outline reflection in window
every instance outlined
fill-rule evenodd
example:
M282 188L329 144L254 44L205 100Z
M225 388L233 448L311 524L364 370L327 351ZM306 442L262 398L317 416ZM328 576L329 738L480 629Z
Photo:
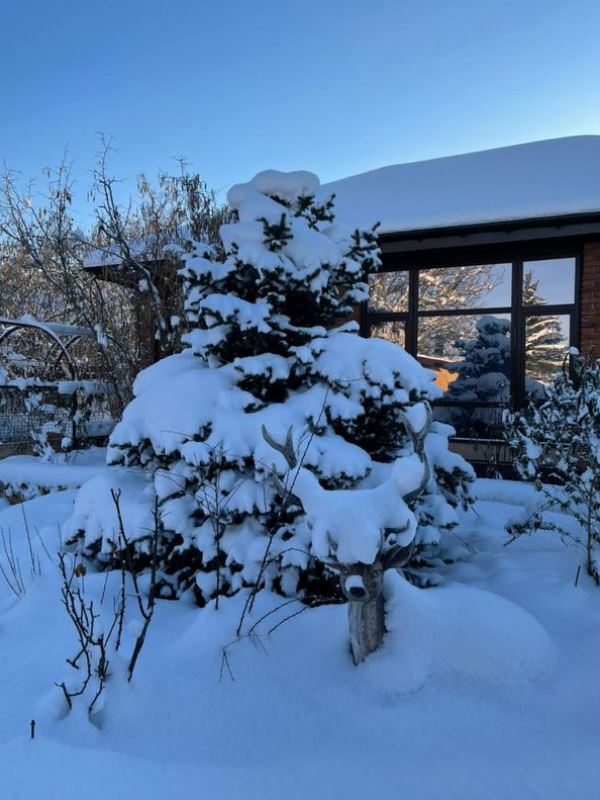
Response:
M486 403L497 403L500 407L508 402L510 394L510 317L506 315L500 316L484 315L451 318L467 327L461 338L455 338L453 342L454 353L452 359L446 362L445 368L453 374L453 380L448 384L445 394L445 400L471 404ZM491 435L501 412L501 408L472 407L466 408L458 406L440 408L439 419L453 425L461 435ZM427 318L421 322L438 323L444 318Z
M558 304L568 304L574 302L575 288L575 258L565 258L530 261L523 262L523 305Z
M543 393L543 385L550 382L554 374L562 368L565 357L569 349L569 315L550 315L546 316L528 315L525 321L525 361L526 389L529 394L537 395Z
M468 334L472 327L472 317L466 316L464 317L420 317L418 323L418 345L417 350L418 358L424 357L450 362L457 356L458 352L454 342L463 336Z
M383 322L371 324L370 335L373 336L389 340L405 348L405 326L403 321L398 320Z
M369 276L369 306L371 311L402 312L408 311L408 302L409 280L408 271L377 273Z
M459 376L449 385L447 395L448 399L473 402L500 402L508 399L510 374L510 317L485 315L476 317L466 317L471 328L463 337L455 340L454 345L456 353L450 367Z
M436 406L436 417L454 425L460 436L484 439L497 437L502 411L511 401L524 402L523 392L542 396L545 386L562 367L568 350L573 317L577 313L575 293L576 257L518 260L511 263L494 263L445 267L417 267L371 276L369 308L372 333L406 347L405 328L408 332L409 351L425 366L435 372L437 385L443 389L443 397ZM511 336L518 333L519 363L511 365ZM418 299L417 320L413 319L409 305L409 282ZM523 266L523 278L520 286L512 286L512 275ZM553 314L551 307L558 304L565 313Z
M492 438L502 438L502 416L503 410L502 406L494 407L471 407L438 405L433 407L433 416L435 420L451 425L454 429L456 436L466 438Z
M428 269L424 269L419 272L419 310L449 310L494 307L511 307L511 264L490 264Z
M509 336L510 326L510 314L486 315L467 314L458 316L420 317L418 324L418 357L431 357L444 360L450 364L463 361L466 348L471 349L475 347L475 342L480 341L481 357L486 352L480 337L499 336L506 361L508 361L510 352ZM487 354L490 359L495 358L496 352L494 348ZM502 328L502 334L495 329Z

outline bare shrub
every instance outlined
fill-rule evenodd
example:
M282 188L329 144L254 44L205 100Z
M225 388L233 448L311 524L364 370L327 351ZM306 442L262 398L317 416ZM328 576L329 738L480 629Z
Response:
M84 564L63 553L59 553L59 567L62 579L61 597L64 608L75 629L79 645L77 653L71 658L66 659L69 666L78 671L81 677L77 685L68 684L64 681L56 684L62 691L69 709L73 708L74 699L86 696L88 714L92 713L105 689L106 683L110 675L109 668L110 662L108 656L110 643L114 633L122 628L122 622L125 611L124 601L118 603L114 609L111 623L105 633L102 624L101 617L96 611L93 600L86 601L81 583L86 572Z
M160 173L154 182L144 175L139 176L135 195L123 206L117 198L117 179L109 173L110 142L103 140L90 191L92 222L85 232L76 222L73 208L75 189L70 166L66 156L55 170L45 170L45 186L41 188L7 168L0 178L0 315L16 319L27 313L39 319L82 326L95 332L95 343L77 355L79 364L97 360L94 377L112 386L111 400L116 418L130 398L131 382L141 367L178 349L180 336L178 328L182 302L177 273L179 266L178 253L186 249L192 240L215 241L219 225L228 219L229 209L218 205L215 197L197 173L192 172L184 161L180 161L177 174ZM87 269L86 261L94 251L106 255L112 271ZM150 353L148 345L155 337L156 347Z

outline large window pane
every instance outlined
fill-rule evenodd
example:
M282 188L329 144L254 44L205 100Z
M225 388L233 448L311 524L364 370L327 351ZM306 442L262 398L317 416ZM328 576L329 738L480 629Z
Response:
M534 396L543 394L543 386L551 381L554 374L561 369L569 348L569 335L570 315L550 315L546 316L528 315L525 320L525 367L526 391Z
M560 304L566 304L573 303L575 298L575 258L560 258L543 260L525 261L523 265L523 305Z
M446 395L448 399L469 402L486 402L503 403L508 401L510 392L510 314L496 315L464 315L452 317L420 317L418 328L418 358L427 366L436 359L438 369L445 369L453 378L447 382Z
M487 264L466 266L424 269L419 272L419 310L450 310L493 307L511 307L511 280L512 268L511 264Z
M377 337L389 340L405 348L405 323L401 320L395 320L384 322L371 324L370 333L371 337Z
M369 307L371 311L404 312L408 311L408 291L409 283L407 270L397 272L377 273L369 276Z
M487 439L498 438L502 436L502 416L503 406L491 407L436 405L433 410L433 416L435 420L451 425L455 430L455 436L469 438L483 438ZM474 452L471 457L475 456Z

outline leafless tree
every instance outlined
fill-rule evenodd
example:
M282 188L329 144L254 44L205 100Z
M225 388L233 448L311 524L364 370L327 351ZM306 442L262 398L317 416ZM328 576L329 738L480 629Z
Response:
M115 291L94 278L82 268L89 244L72 217L73 182L68 164L64 160L55 172L48 171L46 193L40 198L36 198L33 184L29 183L23 188L18 175L5 168L0 185L0 234L3 240L2 271L11 275L14 291L3 297L6 310L0 309L3 314L19 317L24 313L43 314L44 320L75 324L96 332L96 350L103 366L103 377L112 384L117 410L125 402L124 389L128 383L126 349L127 337L121 335L128 316L127 304L116 302ZM19 280L19 289L14 285Z
M110 141L103 139L103 148L94 171L93 197L95 204L95 220L94 241L109 263L116 261L124 282L147 301L151 314L152 334L157 345L159 357L171 354L179 347L179 320L182 307L182 292L177 276L181 252L189 251L195 240L217 245L220 241L218 234L220 225L229 219L230 213L227 207L218 205L214 194L196 173L192 173L183 159L178 160L179 174L159 173L155 184L144 174L138 176L136 197L123 206L118 199L118 181L109 171Z
M97 360L95 375L111 384L114 412L118 415L129 398L131 384L139 369L150 361L175 351L179 345L178 321L181 313L182 298L177 273L179 266L178 254L196 240L216 242L219 225L228 219L229 212L184 161L180 159L177 174L160 173L154 182L141 174L134 197L122 205L118 181L109 173L110 142L104 141L93 174L93 185L89 194L92 204L92 221L84 232L76 223L74 208L74 180L66 156L56 169L45 171L45 184L40 191L34 183L5 167L0 179L0 316L18 318L26 313L43 320L79 325L95 332L95 340L78 354L78 359ZM106 255L107 269L89 269L92 253Z

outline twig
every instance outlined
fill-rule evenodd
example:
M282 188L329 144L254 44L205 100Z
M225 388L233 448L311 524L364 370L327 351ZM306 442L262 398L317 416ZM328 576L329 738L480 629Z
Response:
M116 510L120 537L124 543L124 554L127 559L134 589L134 594L143 622L142 628L136 639L128 667L128 682L132 680L134 670L146 639L147 632L153 616L155 605L155 595L158 564L158 543L161 527L158 506L158 499L155 499L154 516L154 534L152 540L150 582L147 599L144 601L139 585L137 573L131 558L131 545L126 533L120 503L120 491L111 489L111 494ZM122 575L121 597L125 597L124 576ZM121 643L122 624L119 628L118 642Z
M97 622L99 615L95 613L93 599L86 603L79 586L74 587L73 582L76 577L82 577L85 572L83 565L73 562L69 573L66 566L66 555L59 551L59 568L63 583L61 591L62 603L75 629L79 643L79 649L75 656L65 660L74 669L79 671L82 657L84 667L79 688L69 688L64 681L56 684L62 691L69 708L73 708L73 699L83 696L93 679L97 680L96 689L88 705L88 713L92 713L97 702L105 688L109 673L108 646L116 627L122 624L121 618L125 609L121 606L114 609L112 622L106 635L97 631Z

